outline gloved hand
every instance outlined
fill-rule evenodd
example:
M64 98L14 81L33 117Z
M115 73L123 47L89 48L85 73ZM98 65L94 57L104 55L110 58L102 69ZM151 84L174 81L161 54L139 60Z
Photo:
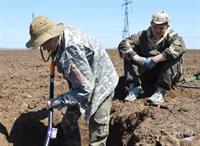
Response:
M64 107L62 96L57 96L52 99L49 99L47 102L47 108L46 106L47 109L51 109L55 108L60 109L63 107Z
M150 58L142 57L141 57L138 62L138 63L142 68L147 69L151 69L158 63L153 60L153 59L149 57Z
M56 96L52 99L48 99L47 103L47 107L45 108L50 109L51 109L55 108L59 110L66 106L68 102L61 96L63 95L59 95L57 96Z
M68 97L66 93L64 97L63 93L62 95L55 96L53 99L49 99L47 102L47 107L45 108L50 109L51 109L55 108L59 110L68 105L74 105L78 103L71 99L69 95Z

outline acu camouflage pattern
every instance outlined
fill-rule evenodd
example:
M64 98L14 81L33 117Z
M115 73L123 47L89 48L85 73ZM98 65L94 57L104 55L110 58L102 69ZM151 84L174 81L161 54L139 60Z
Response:
M63 106L68 105L68 107L64 117L63 118L62 125L68 146L81 146L81 141L78 123L78 120L82 113L89 122L89 139L90 137L89 146L105 146L107 137L109 133L109 124L110 116L111 102L113 95L114 90L117 85L118 81L118 76L116 71L105 49L96 41L75 27L67 26L63 34L60 39L59 47L54 59L56 63L58 72L63 74L64 78L69 81L72 87L69 91L63 94L56 97L55 102L57 102L58 108L62 108Z
M124 63L125 75L127 79L127 81L136 83L137 84L141 84L141 82L139 78L138 77L139 73L137 72L135 67L133 66L136 64L126 58L126 56L132 55L133 56L137 54L140 56L146 57L150 57L155 56L162 53L162 54L166 56L166 61L157 64L158 68L154 68L151 70L155 69L160 71L160 75L158 72L155 72L154 76L157 76L157 84L166 89L170 89L174 83L178 81L181 74L181 67L183 62L182 57L185 52L185 45L183 39L176 33L171 29L166 30L166 31L162 38L158 39L154 38L151 31L150 26L148 29L133 35L121 41L118 47L119 52L120 56L124 59ZM154 78L148 75L147 75L148 78Z
M59 102L60 107L67 104L77 104L80 108L81 113L88 119L92 114L94 114L100 105L114 90L118 82L118 76L113 64L106 51L97 41L92 38L90 38L87 34L82 32L78 29L74 27L67 26L61 38L61 42L57 52L54 59L55 60L58 72L63 74L63 77L68 80L69 80L72 85L72 87L70 91L63 94L57 97Z

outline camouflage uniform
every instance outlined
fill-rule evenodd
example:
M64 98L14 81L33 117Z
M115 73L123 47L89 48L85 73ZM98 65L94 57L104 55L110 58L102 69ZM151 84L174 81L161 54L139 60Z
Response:
M78 126L78 120L82 113L89 122L89 126L90 146L105 146L107 137L109 132L109 128L110 112L112 95L115 88L118 82L118 78L117 73L106 51L98 42L91 38L86 34L82 32L78 29L70 26L66 26L65 30L60 38L60 43L55 56L54 59L55 60L58 72L63 74L63 77L71 83L72 87L69 91L63 94L58 96L52 101L56 104L58 109L68 104L68 109L65 114L63 118L62 126L65 133L68 146L81 146L79 127Z
M136 86L140 85L143 83L152 83L157 85L165 89L171 89L174 84L179 80L181 73L181 66L183 61L182 58L183 54L185 51L185 45L181 37L171 29L169 27L166 31L162 38L158 39L154 38L152 33L150 27L148 29L133 35L121 41L118 47L119 52L121 57L125 58L124 59L124 65L125 75L128 83L133 84ZM158 63L153 69L149 70L143 70L139 67L137 63L131 60L131 61L126 58L123 57L124 56L128 54L133 56L137 54L140 56L145 57L150 57L158 55L158 54L162 53L165 57L166 55L166 61Z
M101 104L97 111L93 114L89 120L89 137L90 143L89 141L90 146L105 146L106 144L107 137L109 132L109 127L110 113L112 97L111 95L106 101ZM81 114L77 106L68 106L67 110L63 118L62 123L62 127L64 131L63 131L65 135L66 141L67 146L81 146L81 138L78 123L78 119L80 118Z

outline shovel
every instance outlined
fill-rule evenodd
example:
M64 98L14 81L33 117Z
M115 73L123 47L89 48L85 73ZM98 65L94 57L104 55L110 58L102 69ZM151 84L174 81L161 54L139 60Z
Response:
M48 126L47 133L44 145L47 146L49 146L50 142L51 139L55 139L56 138L57 130L56 128L53 128L53 109L49 109L48 118ZM55 67L55 62L53 62L53 59L50 65L50 93L49 97L51 100L54 96L54 83Z

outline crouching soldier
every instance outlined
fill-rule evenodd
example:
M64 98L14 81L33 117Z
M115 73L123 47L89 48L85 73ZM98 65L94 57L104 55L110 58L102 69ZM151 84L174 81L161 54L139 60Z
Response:
M153 15L150 23L150 27L146 30L137 33L125 39L120 42L118 47L119 53L121 57L124 61L124 66L125 76L126 80L129 85L129 91L127 96L124 100L133 101L138 98L138 96L144 92L142 85L147 84L155 87L155 91L153 95L148 98L148 101L158 104L164 102L164 98L166 91L171 89L178 81L181 75L182 57L185 50L185 45L183 39L175 32L169 27L170 17L165 11L160 11Z

